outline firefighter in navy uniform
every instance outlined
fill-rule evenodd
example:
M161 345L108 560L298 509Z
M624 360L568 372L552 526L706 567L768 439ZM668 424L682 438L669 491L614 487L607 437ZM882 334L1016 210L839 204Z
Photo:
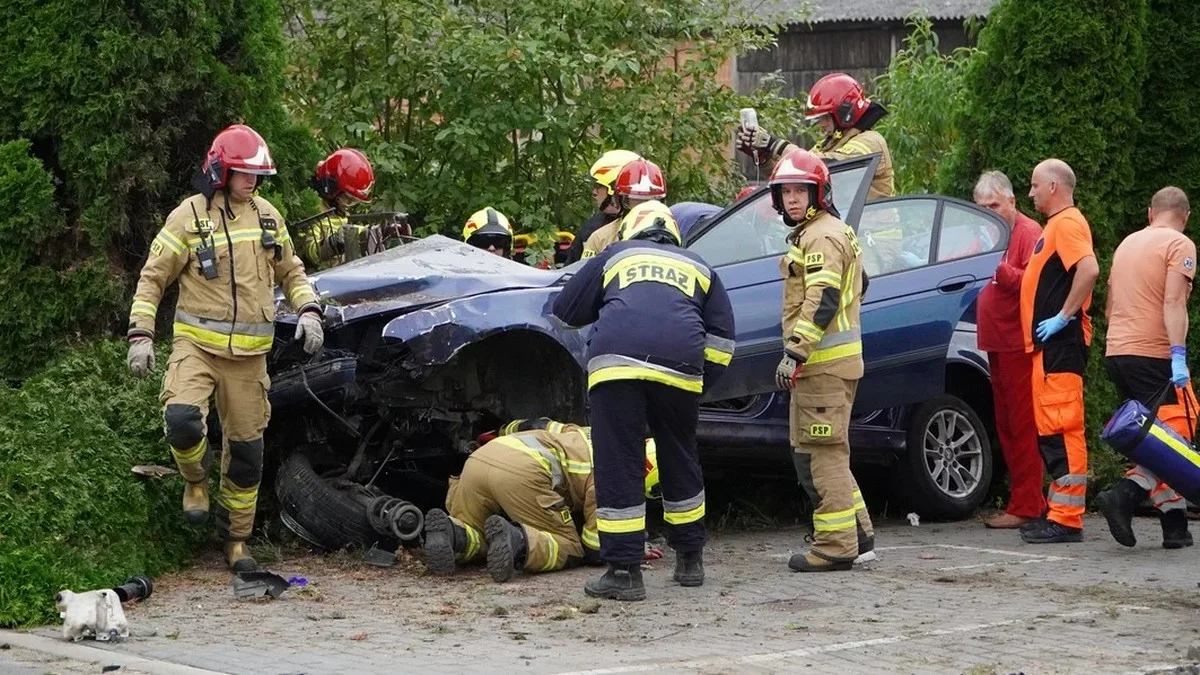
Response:
M129 318L129 367L136 377L148 377L154 370L153 337L159 304L167 288L177 280L179 285L172 349L161 392L166 438L186 485L182 506L188 522L201 524L208 516L206 420L209 400L214 394L224 437L219 497L227 563L236 571L250 571L257 567L245 544L252 532L263 462L263 434L270 416L266 355L273 345L276 284L283 286L286 297L299 316L295 335L310 355L320 349L323 341L321 310L276 207L253 193L262 177L276 172L267 146L259 134L246 125L234 125L216 135L197 181L201 193L188 198L170 213L154 241L137 286Z
M656 443L668 544L677 552L674 580L685 586L700 586L704 579L702 552L706 540L704 483L695 442L700 394L730 362L734 348L734 320L729 298L717 274L695 254L680 248L678 229L668 207L653 200L634 207L622 221L618 242L588 261L567 283L553 304L553 314L571 326L594 324L588 343L588 380L591 415L600 556L609 569L584 587L588 596L640 601L646 597L641 568L645 522L645 439L647 428Z
M790 250L780 263L785 282L783 307L784 355L776 372L778 386L791 390L790 437L798 479L814 505L812 546L808 552L793 555L788 567L803 572L849 570L858 557L873 553L873 527L850 467L849 422L856 389L864 371L860 325L860 306L864 285L860 247L852 229L839 219L833 200L829 171L822 160L809 151L795 150L780 159L769 181L773 205L788 225L795 228L789 236Z

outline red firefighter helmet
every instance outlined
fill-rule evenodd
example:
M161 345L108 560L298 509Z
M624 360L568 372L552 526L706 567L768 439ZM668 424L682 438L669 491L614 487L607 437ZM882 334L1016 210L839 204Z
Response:
M808 93L806 119L811 120L826 114L831 114L838 128L849 128L854 126L868 109L870 102L865 96L862 86L852 77L843 73L833 73L823 77L814 84Z
M805 184L810 186L810 197L809 212L805 219L811 218L817 209L837 214L833 203L832 186L829 171L823 160L807 150L796 149L789 152L779 160L769 180L772 204L788 225L794 226L798 223L789 217L783 205L782 186L786 184Z
M266 142L257 132L247 125L234 124L217 134L211 145L202 169L210 186L214 189L222 188L227 184L229 170L263 176L276 174L276 169Z
M369 202L375 178L372 166L366 156L357 149L343 148L335 151L316 165L313 185L319 196L325 201L332 202L341 194L345 194L360 202Z
M656 199L660 200L666 197L666 184L663 173L658 165L642 158L638 158L625 164L618 175L615 182L615 193L623 197L631 197L642 200Z

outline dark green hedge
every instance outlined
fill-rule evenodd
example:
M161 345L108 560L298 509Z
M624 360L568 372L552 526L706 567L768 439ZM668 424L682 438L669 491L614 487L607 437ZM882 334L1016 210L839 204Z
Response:
M1143 207L1149 195L1140 194L1134 179L1142 153L1133 151L1139 141L1139 112L1143 110L1143 94L1156 86L1147 80L1147 51L1152 49L1154 36L1147 32L1147 0L1060 0L1052 3L1035 0L1003 0L993 8L979 42L980 51L966 72L967 100L957 117L958 141L938 175L942 192L969 196L980 172L998 168L1011 177L1022 211L1034 214L1027 195L1032 168L1043 159L1056 156L1071 164L1078 178L1076 200L1092 226L1094 244L1102 269L1091 312L1097 330L1086 380L1087 423L1094 479L1103 486L1120 474L1121 460L1098 439L1099 432L1118 402L1103 368L1104 292L1111 255L1121 238L1145 220L1131 221L1130 214Z
M164 215L190 190L189 183L216 131L239 120L255 126L271 144L281 174L271 189L287 206L297 204L317 154L310 133L294 126L281 105L285 57L279 0L167 0L138 3L12 0L0 14L0 50L6 60L0 78L0 144L25 139L27 145L5 146L5 154L23 162L19 170L0 169L0 194L11 194L7 180L16 180L25 197L18 211L7 207L0 216L0 237L19 240L23 253L0 259L0 287L5 288L9 307L26 303L10 321L24 320L24 330L7 338L0 354L0 378L18 379L29 374L56 348L75 335L123 328L129 286ZM26 155L39 159L53 181L32 177Z
M161 479L139 478L130 472L133 465L149 463L171 466L171 459L163 441L156 380L135 380L127 375L124 340L90 342L67 353L15 389L0 384L0 580L0 627L57 620L53 597L60 589L87 590L110 587L135 574L157 575L185 562L203 533L186 527L179 515L181 482L177 475ZM160 351L160 363L166 358L165 348Z

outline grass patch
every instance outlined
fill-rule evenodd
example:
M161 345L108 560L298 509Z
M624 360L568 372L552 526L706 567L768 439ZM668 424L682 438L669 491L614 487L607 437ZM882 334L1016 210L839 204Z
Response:
M115 586L134 574L158 575L182 565L205 533L188 529L178 515L182 480L176 475L162 479L140 478L130 472L134 464L172 464L162 432L157 380L138 381L127 373L125 341L96 341L74 349L16 388L0 386L0 580L0 626L30 625L57 620L53 597L61 589L81 591ZM159 353L159 364L166 364L166 349Z

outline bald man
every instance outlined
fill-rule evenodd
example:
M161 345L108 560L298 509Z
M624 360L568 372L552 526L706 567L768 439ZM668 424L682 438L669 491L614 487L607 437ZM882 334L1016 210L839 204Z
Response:
M1022 277L1020 305L1025 351L1033 355L1032 392L1039 450L1052 481L1047 494L1047 516L1020 527L1021 538L1028 543L1065 543L1081 541L1087 478L1087 450L1084 432L1083 379L1092 330L1088 314L1092 291L1099 274L1089 224L1074 203L1075 174L1063 160L1046 159L1033 170L1029 195L1037 211L1049 218Z
M1116 249L1108 282L1107 304L1106 363L1109 375L1122 399L1135 399L1153 411L1157 407L1157 417L1186 439L1191 440L1197 407L1187 364L1188 301L1196 266L1196 245L1183 233L1191 211L1187 195L1177 187L1165 187L1154 195L1149 206L1147 227L1126 237ZM1135 466L1114 486L1096 496L1096 505L1108 521L1110 532L1118 543L1132 548L1137 542L1131 525L1135 509L1148 497L1160 513L1163 548L1177 549L1192 545L1184 499L1168 486L1171 476L1157 476L1145 466Z

